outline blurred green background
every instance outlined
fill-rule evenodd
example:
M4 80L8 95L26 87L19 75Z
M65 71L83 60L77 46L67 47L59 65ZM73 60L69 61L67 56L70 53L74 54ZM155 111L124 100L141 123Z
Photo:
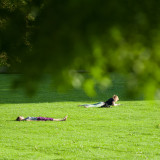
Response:
M130 96L143 94L146 99L156 99L160 97L160 55L159 51L160 33L160 2L149 0L144 1L132 0L129 1L125 0L97 0L93 1L89 0L50 0L46 1L42 0L0 0L0 70L4 73L23 73L20 77L15 79L13 83L13 87L22 87L30 95L34 94L43 76L47 74L51 75L52 82L55 88L61 91L68 87L81 88L90 96L95 95L95 86L99 85L102 89L110 86L111 82L111 76L114 74L124 78L127 83L125 88ZM88 75L85 74L87 71Z

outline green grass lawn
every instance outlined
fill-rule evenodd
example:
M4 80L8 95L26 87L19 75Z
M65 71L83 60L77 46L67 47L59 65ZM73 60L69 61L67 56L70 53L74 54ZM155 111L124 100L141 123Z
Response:
M90 98L86 96L82 90L70 90L65 93L57 93L49 89L48 88L48 81L47 81L41 85L37 95L31 98L26 97L22 90L10 91L9 86L10 82L16 75L0 75L0 137L0 160L59 160L83 160L101 160L99 159L109 160L119 159L126 160L137 160L141 159L158 160L160 159L160 125L160 108L159 101L132 100L132 97L128 98L124 90L126 82L119 80L114 80L113 85L106 91L97 90L98 96ZM92 103L103 101L112 96L112 94L118 94L120 99L121 106L110 108L88 108L78 107L79 104ZM38 121L25 122L27 121L19 122L14 120L20 115L25 117L30 116L42 116L58 118L62 118L66 115L68 115L67 121L59 122L46 121L36 122Z

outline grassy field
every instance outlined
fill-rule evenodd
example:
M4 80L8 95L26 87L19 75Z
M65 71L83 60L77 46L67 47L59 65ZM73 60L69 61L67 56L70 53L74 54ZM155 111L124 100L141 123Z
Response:
M98 90L98 96L90 98L86 96L82 90L70 90L65 93L57 93L49 89L48 88L48 81L42 84L36 96L32 98L27 98L22 90L10 91L9 86L10 82L16 75L0 75L0 144L0 160L71 160L117 160L136 160L145 159L160 160L160 108L159 101L132 100L132 97L128 98L124 91L125 85L126 82L119 80L113 80L113 86L106 91L102 91ZM118 107L108 108L88 108L78 107L79 104L92 103L103 101L112 96L112 94L118 94L123 105ZM30 116L42 116L58 118L62 118L66 115L68 115L67 121L57 122L48 121L44 122L25 122L27 121L19 122L15 121L16 117L20 115L25 117Z

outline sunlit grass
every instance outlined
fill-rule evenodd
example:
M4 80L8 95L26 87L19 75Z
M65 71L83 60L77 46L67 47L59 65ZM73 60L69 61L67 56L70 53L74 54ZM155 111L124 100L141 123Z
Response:
M0 104L0 117L1 139L0 159L4 159L8 160L15 159L35 160L68 159L77 159L75 160L83 159L87 160L92 159L128 159L160 159L160 129L158 126L160 123L160 111L159 102L138 100L127 101L124 93L123 92L123 86L119 87L120 81L116 81L114 86L108 90L110 92L98 92L98 96L94 98L89 98L80 90L70 90L69 92L60 94L52 91L47 91L47 86L42 86L37 96L30 98L25 97L22 91L10 92L9 89L9 80L13 76L5 75L0 75L1 79L1 86L0 91L1 95ZM78 107L79 104L88 103L94 103L98 101L102 101L114 93L118 93L120 100L121 106L110 108L88 108ZM14 121L19 114L25 117L30 116L42 116L58 118L62 118L67 114L69 119L65 122L20 122Z

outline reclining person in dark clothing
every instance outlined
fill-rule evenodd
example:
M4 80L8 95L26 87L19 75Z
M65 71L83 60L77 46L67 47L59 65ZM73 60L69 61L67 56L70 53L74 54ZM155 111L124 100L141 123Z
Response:
M21 116L20 116L18 117L17 117L16 121L66 121L67 120L67 116L66 116L62 119L57 119L45 117L29 117L25 118Z
M101 102L94 104L90 104L78 105L80 106L84 106L86 108L95 107L99 107L104 108L102 107L110 108L112 106L117 106L121 104L116 104L116 103L119 99L117 95L113 95L113 97L108 99L106 102Z

